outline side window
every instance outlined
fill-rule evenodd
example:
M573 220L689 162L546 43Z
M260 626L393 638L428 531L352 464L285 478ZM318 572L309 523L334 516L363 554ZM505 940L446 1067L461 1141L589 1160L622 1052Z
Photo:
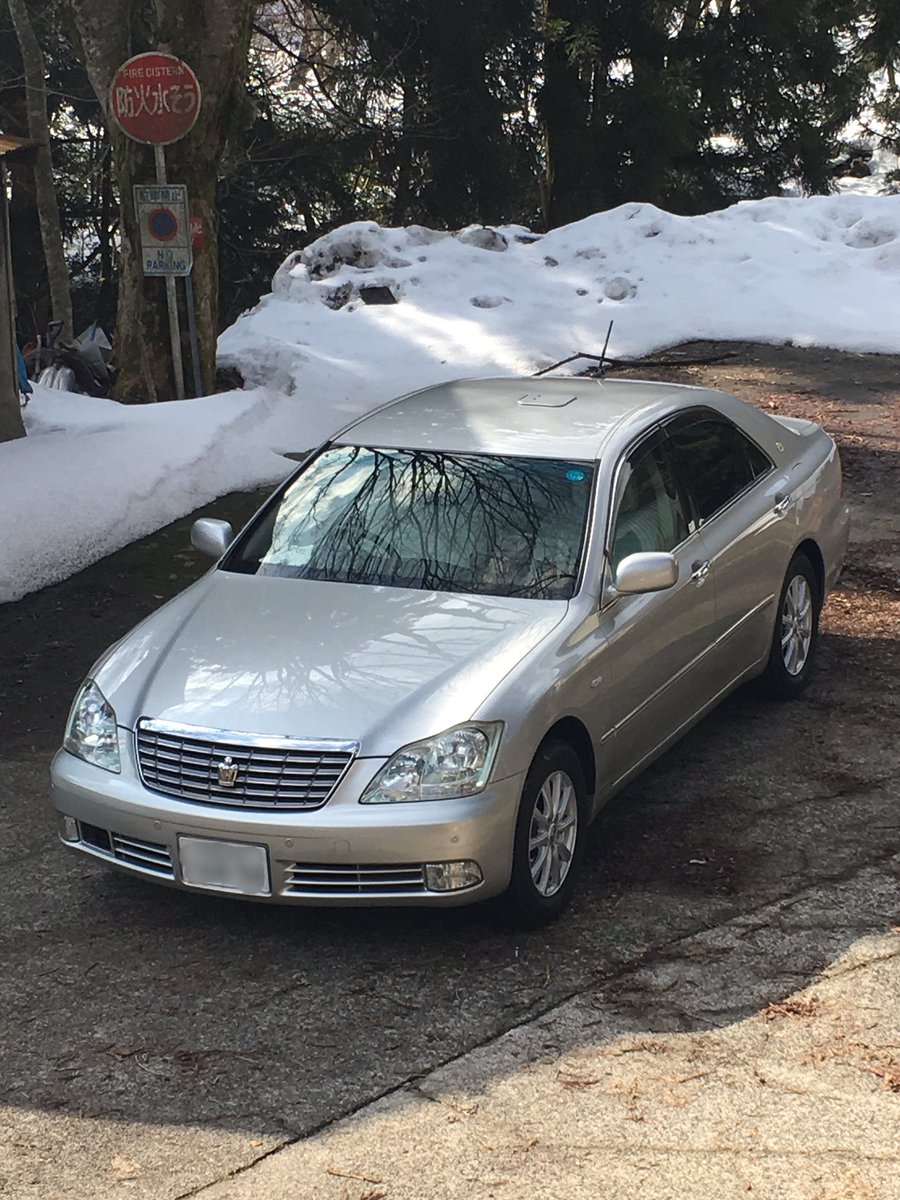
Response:
M707 520L752 482L769 471L773 465L766 455L732 423L722 418L699 416L678 419L666 428L680 476L690 488L701 521Z
M661 439L656 437L635 450L623 465L618 488L619 499L610 545L611 566L614 571L622 559L631 554L650 551L671 551L688 536L688 523L671 464Z

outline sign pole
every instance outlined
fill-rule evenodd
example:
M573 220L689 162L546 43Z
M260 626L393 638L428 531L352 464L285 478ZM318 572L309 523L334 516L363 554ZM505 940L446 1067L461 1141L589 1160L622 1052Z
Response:
M175 281L174 275L166 275L166 291L174 376L177 399L185 400L185 390L180 328ZM164 146L157 143L154 147L157 184L161 186L167 185Z

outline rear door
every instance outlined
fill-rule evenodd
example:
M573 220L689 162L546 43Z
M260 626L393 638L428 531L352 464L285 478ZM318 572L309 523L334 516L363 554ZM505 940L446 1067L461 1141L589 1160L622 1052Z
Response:
M674 417L664 427L678 475L690 496L692 516L706 544L716 585L716 678L721 689L768 653L776 604L790 550L792 501L785 474L777 470L769 456L740 428L720 414L707 410L697 410Z
M687 500L673 468L664 436L658 429L625 454L617 470L606 542L606 575L599 626L607 644L605 657L610 677L611 715L613 786L633 771L687 722L714 694L708 654L714 638L715 616L714 580L704 539L692 521ZM672 552L679 566L678 582L670 590L640 595L616 595L613 585L617 565L630 553L664 551Z

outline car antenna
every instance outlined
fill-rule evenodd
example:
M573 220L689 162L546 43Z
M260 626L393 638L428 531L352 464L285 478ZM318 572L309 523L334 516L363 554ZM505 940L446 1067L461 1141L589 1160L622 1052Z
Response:
M598 369L598 378L602 379L605 375L605 366L606 354L610 339L613 326L613 320L610 320L604 344L601 353Z

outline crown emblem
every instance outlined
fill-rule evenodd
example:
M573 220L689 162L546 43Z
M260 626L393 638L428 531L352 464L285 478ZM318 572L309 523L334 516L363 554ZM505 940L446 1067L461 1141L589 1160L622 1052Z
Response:
M227 787L233 787L236 783L238 771L238 765L233 762L231 756L226 756L224 760L218 764L217 772L218 782L220 786Z

